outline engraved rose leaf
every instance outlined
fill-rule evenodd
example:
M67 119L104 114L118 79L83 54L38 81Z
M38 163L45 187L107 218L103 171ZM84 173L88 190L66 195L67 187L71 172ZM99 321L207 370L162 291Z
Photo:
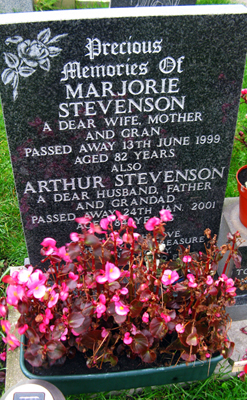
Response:
M38 40L44 43L47 43L50 37L51 33L50 28L46 28L48 29L45 29L38 34L37 37Z
M69 34L61 34L59 35L58 35L52 38L47 44L48 45L55 43L56 43L61 39L64 37L65 37Z
M1 75L2 80L4 84L4 85L8 84L12 82L16 73L16 72L11 69L12 68L9 68L5 69Z
M50 46L49 48L48 46L48 49L50 57L54 57L58 55L59 55L62 50L63 49L54 46Z
M4 53L5 61L9 68L17 68L19 64L19 58L15 55L11 53Z
M23 77L27 77L31 75L35 72L35 69L28 66L24 66L20 68L19 69L19 74Z
M9 45L11 43L17 44L21 42L22 40L23 42L23 38L20 36L12 36L14 37L10 37L5 40L6 45Z
M50 69L50 62L49 58L47 58L45 59L40 61L39 64L40 68L41 68L46 71L49 71Z

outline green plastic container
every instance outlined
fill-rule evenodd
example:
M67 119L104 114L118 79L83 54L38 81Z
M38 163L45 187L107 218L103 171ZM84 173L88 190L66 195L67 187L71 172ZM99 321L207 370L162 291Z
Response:
M106 391L126 389L149 386L155 386L188 381L201 380L205 379L212 375L218 362L222 360L223 356L218 356L206 361L198 361L187 364L181 364L176 366L164 367L118 372L80 375L42 376L43 377L35 375L29 372L25 366L23 345L21 345L20 360L21 369L25 376L31 379L39 379L47 381L55 385L64 395L75 394L80 394L92 392L102 392Z

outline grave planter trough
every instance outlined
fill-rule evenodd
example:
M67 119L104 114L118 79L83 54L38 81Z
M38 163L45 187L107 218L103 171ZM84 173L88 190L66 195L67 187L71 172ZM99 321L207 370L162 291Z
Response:
M247 181L247 164L239 169L236 175L237 182L238 186L239 196L239 214L240 220L245 227L247 227L247 187L244 185Z
M136 370L102 373L74 375L49 375L49 373L45 376L36 375L30 372L25 365L23 344L22 343L20 354L20 364L22 372L30 379L37 379L44 380L51 383L64 393L64 395L107 391L128 389L149 386L155 386L183 382L201 380L205 379L212 375L219 361L224 358L220 355L205 361L196 361L187 365L185 363L167 367L149 368ZM24 335L21 340L24 341Z

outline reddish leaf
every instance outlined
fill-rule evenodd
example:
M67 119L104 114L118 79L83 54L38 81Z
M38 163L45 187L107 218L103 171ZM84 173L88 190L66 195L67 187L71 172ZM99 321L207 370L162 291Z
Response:
M182 359L187 362L194 362L196 359L196 355L194 354L183 353L181 356Z
M228 342L225 346L223 350L222 349L222 354L225 359L230 358L234 350L235 345L234 342Z
M197 346L199 342L199 339L197 334L196 331L187 336L186 341L186 343L190 346Z
M68 253L71 260L74 260L75 259L79 256L80 252L80 247L78 243L79 242L73 242L69 244L68 249Z
M85 319L85 318L81 312L73 312L69 315L68 320L68 321L70 328L76 328L80 327L83 323Z
M140 332L133 337L133 340L131 344L131 348L133 352L139 354L143 354L146 350L147 352L148 344L148 340L145 335Z
M147 363L151 363L155 361L156 359L156 354L153 350L147 349L148 350L140 355L140 356L143 362Z
M83 323L80 327L76 328L73 328L73 330L77 333L81 335L85 335L89 330L92 320L91 317L86 316Z
M85 240L84 242L85 244L93 247L93 248L100 247L101 243L99 239L94 235L93 234L89 234L85 236Z
M147 290L142 291L140 296L140 300L141 302L145 302L149 300L151 296L151 291L149 289L145 289Z
M56 360L60 358L64 355L66 354L66 349L64 345L59 341L51 341L46 344L47 349L47 354L51 360Z
M136 299L132 301L130 305L130 311L131 317L136 318L134 317L138 317L141 313L143 307L143 303L138 300L136 300Z
M43 360L42 354L39 354L35 355L35 356L30 353L29 349L27 349L24 354L24 358L34 367L38 367L42 366Z
M165 322L162 318L156 317L151 320L149 329L150 329L151 334L156 338L161 339L165 336L168 330L167 326L166 326Z

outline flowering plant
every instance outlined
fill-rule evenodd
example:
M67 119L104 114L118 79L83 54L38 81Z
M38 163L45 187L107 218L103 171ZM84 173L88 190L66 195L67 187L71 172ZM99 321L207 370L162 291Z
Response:
M209 228L205 232L207 239L206 253L190 253L190 249L180 246L179 257L176 262L164 260L165 224L173 218L169 210L160 210L160 217L153 217L146 222L145 227L148 233L145 237L135 232L136 225L133 219L116 211L116 215L111 215L101 220L99 225L94 225L88 217L76 218L82 229L81 233L70 233L71 243L61 248L56 248L56 241L52 238L45 238L41 244L44 261L49 261L49 268L44 272L31 266L4 277L4 282L9 283L7 290L7 297L0 300L1 327L6 333L4 340L13 349L19 344L14 335L10 333L10 327L5 319L8 305L14 306L20 313L16 328L20 334L24 333L27 339L24 357L34 367L62 364L66 359L74 357L76 351L83 352L86 359L87 366L101 368L103 363L108 362L115 366L122 352L131 358L139 357L143 363L155 363L158 354L176 352L183 361L192 362L197 358L204 360L219 352L226 358L231 354L234 344L227 339L227 329L230 321L225 307L233 304L236 288L232 279L227 277L225 273L231 258L239 262L235 245L238 234L228 236L229 243L219 249L216 245L216 237L212 238ZM228 255L222 275L214 279L219 261L227 251Z

